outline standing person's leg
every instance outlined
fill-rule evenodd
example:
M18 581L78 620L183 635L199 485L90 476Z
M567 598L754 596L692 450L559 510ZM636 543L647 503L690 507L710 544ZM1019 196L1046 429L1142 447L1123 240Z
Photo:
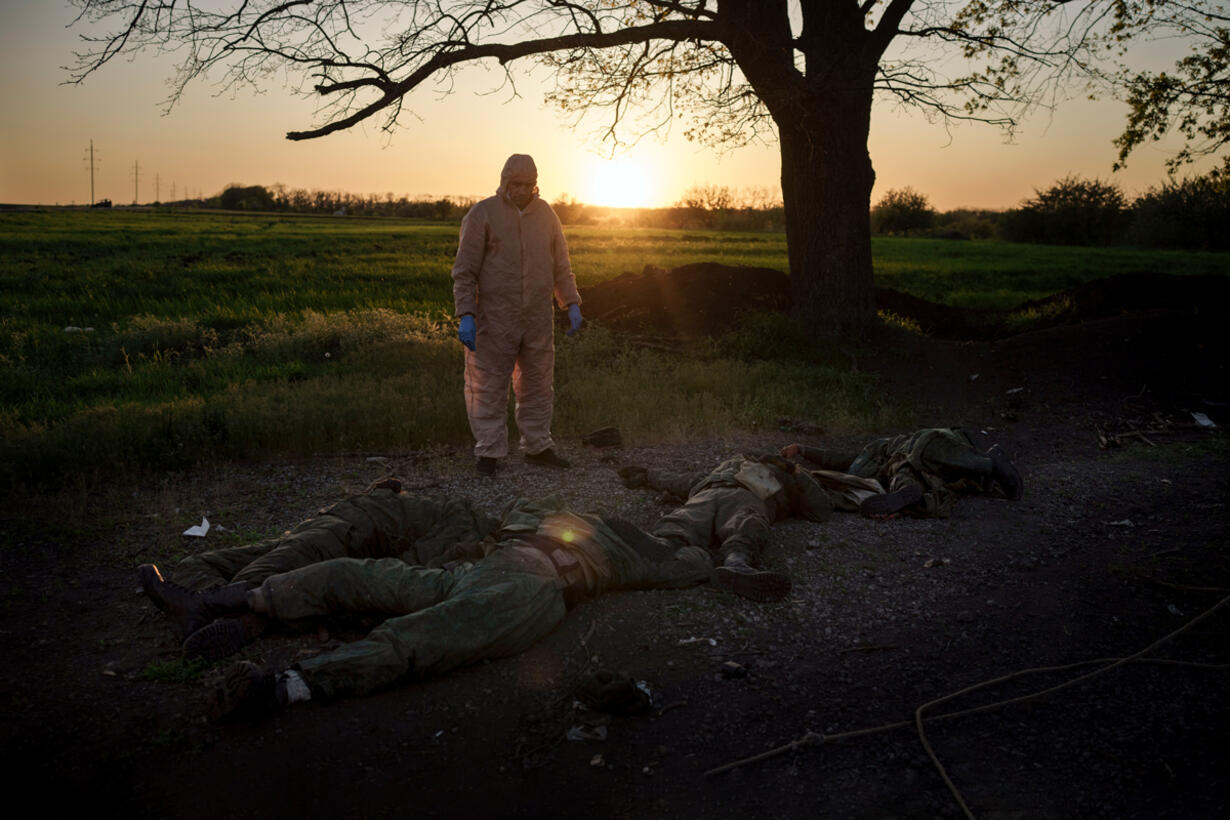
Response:
M508 392L520 342L519 335L509 330L491 326L490 322L480 320L475 351L465 350L464 395L467 414L471 430L476 442L474 452L479 461L479 469L485 472L493 472L496 460L508 455L507 420Z
M520 449L533 461L557 467L568 467L568 463L555 454L551 430L554 401L554 328L549 314L527 321L512 377L513 392L516 400L515 416L520 438Z

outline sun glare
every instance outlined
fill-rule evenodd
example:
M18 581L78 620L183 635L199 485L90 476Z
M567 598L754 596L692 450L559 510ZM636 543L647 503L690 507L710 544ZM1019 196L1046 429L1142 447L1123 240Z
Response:
M592 167L583 201L590 205L624 208L647 207L652 203L652 193L649 178L645 169L638 163L626 160L597 161Z

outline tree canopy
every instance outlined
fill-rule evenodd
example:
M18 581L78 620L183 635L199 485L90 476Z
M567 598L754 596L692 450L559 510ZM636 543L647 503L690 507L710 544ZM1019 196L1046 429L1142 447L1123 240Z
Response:
M1159 28L1190 43L1191 52L1176 63L1174 72L1124 72L1129 112L1125 131L1114 141L1120 150L1117 167L1122 167L1133 150L1148 141L1157 141L1173 129L1183 137L1184 145L1167 163L1172 172L1198 158L1219 153L1230 143L1230 12L1220 3L1195 5L1175 4L1174 13L1158 21ZM1226 157L1226 170L1230 172L1230 157Z

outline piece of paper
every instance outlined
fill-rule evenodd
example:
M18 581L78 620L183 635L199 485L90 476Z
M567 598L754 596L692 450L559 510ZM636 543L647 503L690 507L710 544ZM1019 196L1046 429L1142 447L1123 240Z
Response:
M1217 425L1205 414L1197 411L1192 411L1191 414L1193 418L1198 425L1203 427L1216 428Z
M184 531L183 535L185 536L204 537L208 532L210 528L210 523L204 516L200 525L193 526Z

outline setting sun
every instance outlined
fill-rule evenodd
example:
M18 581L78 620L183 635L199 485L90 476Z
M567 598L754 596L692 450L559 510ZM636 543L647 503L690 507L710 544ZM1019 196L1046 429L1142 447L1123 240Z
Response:
M644 167L638 163L627 160L600 160L592 164L581 201L592 205L624 208L647 207L653 204L654 196L648 175Z

